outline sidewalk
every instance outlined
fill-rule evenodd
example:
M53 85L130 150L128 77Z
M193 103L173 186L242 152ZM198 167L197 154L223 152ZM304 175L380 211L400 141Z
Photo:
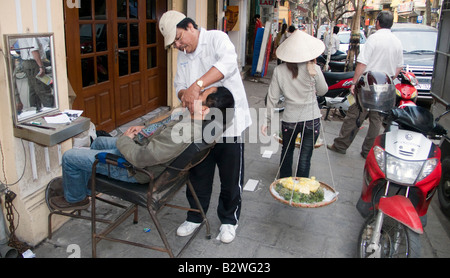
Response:
M355 206L360 194L364 161L360 154L360 148L368 126L366 122L345 156L327 150L325 146L315 149L312 159L311 175L333 187L339 194L337 202L321 208L297 208L284 205L271 196L269 189L277 174L281 148L269 158L262 157L262 150L271 144L245 143L245 173L244 186L250 178L258 182L254 191L243 190L241 216L235 240L229 244L224 244L215 239L220 225L216 212L220 184L217 171L210 208L207 215L211 225L212 238L207 240L203 229L183 254L183 258L354 258L357 247L357 238L364 220L357 211ZM85 220L71 219L62 227L53 233L52 239L46 239L33 250L37 258L66 258L72 254L73 246L79 248L81 258L91 258L90 222ZM428 224L422 237L422 258L450 258L450 222L439 210L436 195L428 212ZM141 207L139 223L133 226L131 218L119 227L114 233L125 239L134 239L162 244L146 210ZM167 254L146 249L105 241L101 241L97 249L98 257L109 258L168 258ZM250 108L263 108L272 70L276 63L271 61L268 75L263 78L246 77L244 81ZM175 254L185 240L175 235L177 227L185 220L185 212L168 208L158 214ZM331 113L331 121L323 121L323 139L327 145L338 135L342 120ZM103 216L112 216L116 210L109 207L103 206L98 209ZM175 197L173 202L183 205L187 204L184 190ZM273 141L271 147L279 147L277 142ZM145 232L144 228L151 228L150 232Z

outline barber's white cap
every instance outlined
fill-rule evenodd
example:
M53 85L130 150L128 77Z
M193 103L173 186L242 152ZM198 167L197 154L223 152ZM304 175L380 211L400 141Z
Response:
M177 24L181 22L186 16L180 12L172 10L169 10L163 14L159 22L159 28L161 32L164 37L164 43L165 47L167 47L171 45L174 41L176 36L176 28Z

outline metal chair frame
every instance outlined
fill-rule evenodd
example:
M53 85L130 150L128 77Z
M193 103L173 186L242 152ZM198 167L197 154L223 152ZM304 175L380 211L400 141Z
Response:
M202 227L206 225L206 238L211 239L210 226L192 184L189 179L189 170L199 164L206 158L214 144L209 144L203 143L192 143L178 158L173 161L171 165L166 165L166 169L157 177L150 171L132 165L121 157L110 154L106 154L105 158L96 158L92 166L92 174L90 182L91 192L91 211L90 216L82 215L80 210L75 210L71 212L66 212L53 209L49 203L50 197L62 194L62 186L58 185L50 185L54 180L62 178L60 177L56 178L49 183L46 190L46 199L50 212L48 219L48 238L52 238L52 217L54 214L91 221L92 257L97 257L97 245L102 239L149 249L165 252L172 258L181 256L182 254L197 235ZM157 216L157 214L165 207L169 207L189 211L195 211L201 214L203 220L200 225L192 234L189 239L176 255L172 251L166 235ZM110 231L111 232L127 219L130 215L134 214L133 223L138 224L138 206L145 207L157 229L160 237L165 247L141 244L137 242L120 239L109 236ZM98 163L107 163L109 167L121 167L133 172L135 171L143 173L149 176L150 180L149 184L136 184L124 182L102 175L96 173L96 167ZM181 189L185 184L191 192L196 204L197 209L170 204L168 203ZM124 209L119 216L112 220L100 218L96 216L97 205L96 200ZM115 193L108 189L108 183L116 184L128 189L127 185L139 188L139 192L131 193L145 198L145 202L137 202L128 196ZM101 197L101 195L108 195L117 197L128 202L127 206ZM108 226L101 231L97 231L96 222L106 223ZM188 160L182 155L186 152L193 154L195 158ZM165 187L167 194L157 194L160 187ZM53 190L61 192L49 192ZM169 182L167 176L171 177Z
M206 225L206 238L211 239L210 227L208 221L189 178L189 170L203 161L209 153L212 146L205 148L203 142L199 145L193 142L188 148L194 148L199 152L195 155L194 162L187 162L185 167L181 168L171 165L166 166L166 170L155 178L153 173L144 169L135 167L125 161L125 163L119 161L113 156L107 157L103 162L114 166L123 167L131 171L137 171L148 175L150 179L145 192L146 196L146 204L138 204L133 202L132 198L127 200L127 196L122 196L109 192L107 188L98 188L98 183L111 182L117 184L123 183L126 187L126 183L98 174L93 174L91 178L91 193L93 197L100 193L118 197L131 203L120 216L110 222L108 226L101 231L97 231L96 222L107 222L96 217L96 198L91 198L91 217L90 217L92 229L92 257L97 257L97 244L103 239L107 240L168 253L170 257L179 257L185 250L196 236L202 227ZM189 211L195 211L201 214L203 220L198 228L195 230L186 243L176 255L172 251L166 235L157 216L163 207L169 207ZM164 247L142 244L137 242L120 239L108 235L132 214L134 214L133 223L137 223L138 219L138 206L145 207L157 229L160 237L163 242ZM191 191L197 207L196 209L170 204L168 203L185 184L187 184L187 188ZM172 176L177 172L175 179L170 181L175 188L169 189L169 195L160 196L157 194L158 188L168 185L167 176L163 174L168 171L172 172L168 176ZM96 166L101 160L97 158L92 167L92 173L96 173ZM137 194L143 195L145 193L142 192Z

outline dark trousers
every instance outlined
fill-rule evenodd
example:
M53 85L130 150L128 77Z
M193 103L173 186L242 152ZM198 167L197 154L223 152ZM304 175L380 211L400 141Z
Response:
M310 121L294 123L282 122L282 136L283 142L280 163L280 173L279 178L292 177L292 176L303 177L309 177L311 163L311 159L315 144L320 133L320 119L316 119ZM300 132L301 136L301 146L297 170L294 176L292 173L292 166L295 147L295 140Z
M24 60L22 64L23 65L23 69L27 76L29 89L29 98L30 106L35 107L39 110L41 109L41 106L46 107L55 107L54 97L52 93L51 87L45 84L40 81L35 77L39 72L39 67L35 60Z
M349 108L346 116L343 121L339 134L339 136L334 139L334 145L336 149L343 150L347 150L355 138L361 127L366 118L369 118L369 127L365 138L361 148L361 153L366 157L373 145L376 138L379 134L383 119L378 111L363 111L359 108L358 104L352 104Z
M204 161L190 170L190 179L204 211L206 213L209 207L216 165L218 167L221 186L217 211L218 216L222 224L230 224L234 225L238 223L241 209L241 197L244 173L244 143L239 142L240 137L234 138L224 138L226 142L216 144ZM187 214L187 221L198 223L202 221L200 214L196 212L189 211ZM186 190L186 195L191 208L196 208L195 203L189 190ZM234 142L227 142L233 139Z

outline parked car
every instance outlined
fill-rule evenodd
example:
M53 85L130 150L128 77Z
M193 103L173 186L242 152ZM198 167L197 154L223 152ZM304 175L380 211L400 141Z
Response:
M351 31L340 31L338 34L338 36L340 40L340 45L339 50L345 53L347 53L349 46L351 34ZM360 33L360 52L363 48L366 41L366 38L363 32L361 30Z
M391 29L392 33L399 38L402 43L404 56L404 70L414 72L419 83L416 87L418 91L418 96L417 103L428 108L432 102L432 97L430 93L431 81L433 72L435 52L438 32L436 28L427 25L408 23L394 23Z

